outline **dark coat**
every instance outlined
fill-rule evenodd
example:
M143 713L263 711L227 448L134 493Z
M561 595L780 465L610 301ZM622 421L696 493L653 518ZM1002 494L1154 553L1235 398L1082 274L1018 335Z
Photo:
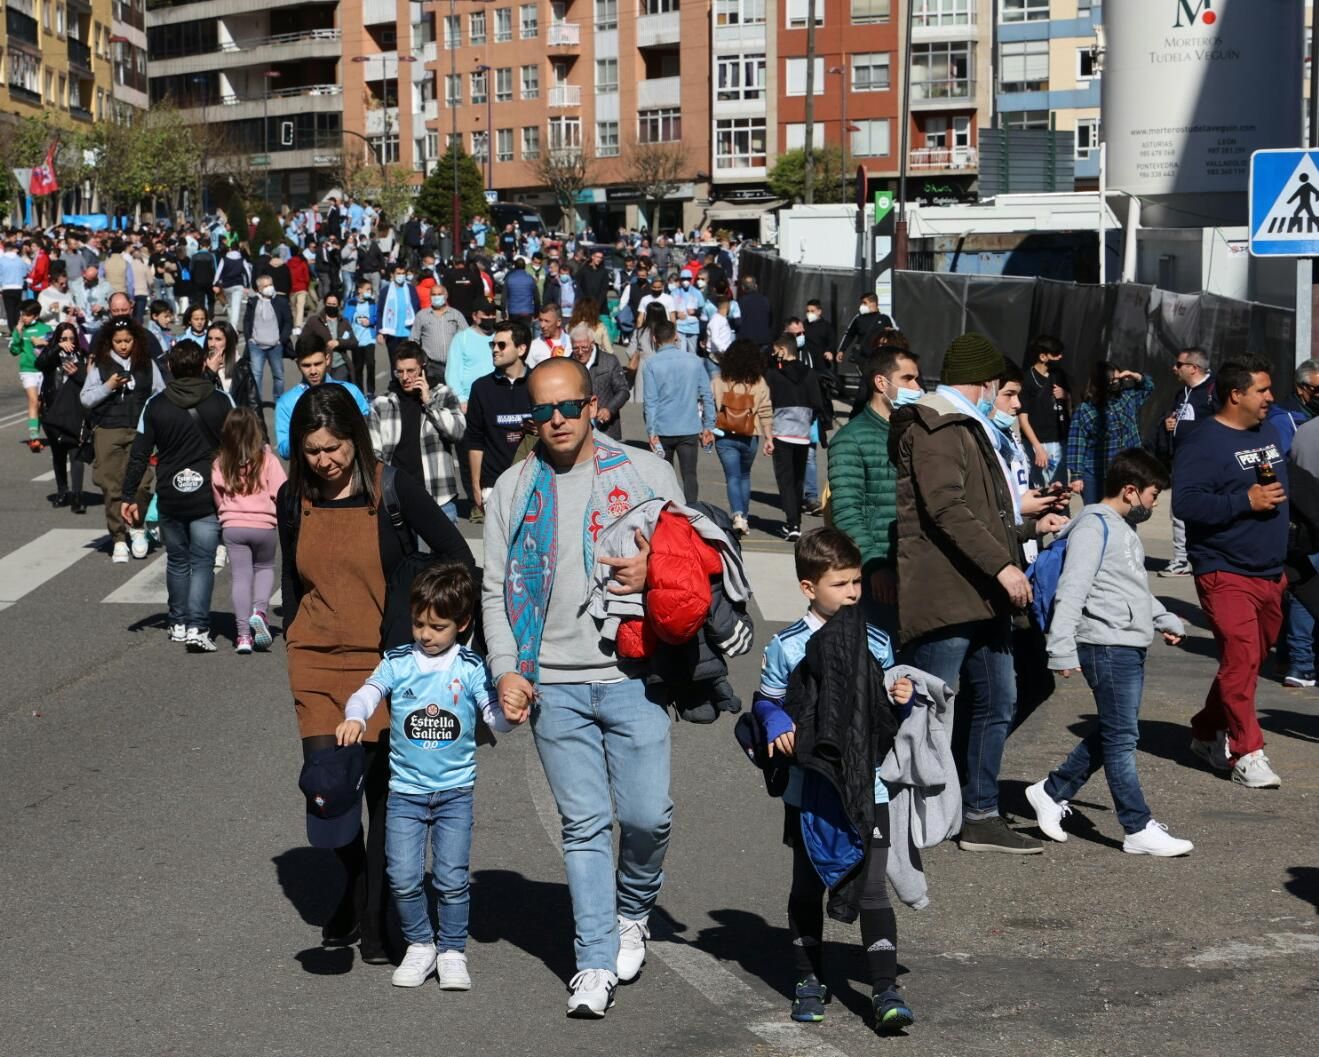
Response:
M768 299L757 291L746 291L739 296L737 302L741 318L738 334L739 338L749 340L760 346L768 346L776 336L773 331L773 313Z
M602 430L615 440L621 440L621 411L630 398L630 389L626 374L617 357L597 347L594 361L590 368L593 390L600 407L609 409L612 419Z

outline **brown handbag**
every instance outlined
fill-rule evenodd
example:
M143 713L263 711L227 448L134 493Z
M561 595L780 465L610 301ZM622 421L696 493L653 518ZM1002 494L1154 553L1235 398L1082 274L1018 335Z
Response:
M739 392L731 387L724 392L718 407L716 422L716 427L724 433L741 436L755 436L755 396L751 391Z

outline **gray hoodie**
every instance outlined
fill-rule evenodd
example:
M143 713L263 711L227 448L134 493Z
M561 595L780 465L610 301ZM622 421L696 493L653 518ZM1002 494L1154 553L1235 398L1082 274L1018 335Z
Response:
M1182 635L1185 630L1179 618L1168 612L1150 592L1144 564L1144 549L1136 532L1116 512L1103 503L1090 504L1059 534L1069 539L1047 638L1049 665L1052 670L1078 669L1077 644L1149 647L1155 630ZM1104 518L1109 530L1106 544L1100 518Z

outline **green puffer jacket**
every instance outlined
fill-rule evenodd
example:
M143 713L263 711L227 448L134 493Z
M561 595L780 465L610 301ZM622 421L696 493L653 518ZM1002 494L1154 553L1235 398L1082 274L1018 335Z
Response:
M897 469L888 456L889 422L867 406L831 439L828 450L828 476L831 493L830 510L833 525L847 535L861 550L865 576L880 568L893 568L896 564L895 539Z

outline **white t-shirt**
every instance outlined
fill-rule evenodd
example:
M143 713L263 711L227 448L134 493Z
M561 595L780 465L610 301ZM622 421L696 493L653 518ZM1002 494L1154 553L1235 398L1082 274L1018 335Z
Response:
M526 365L529 370L538 364L549 358L566 356L570 354L571 348L565 331L561 330L557 338L549 341L543 338L534 338L531 344L526 361Z
M734 336L732 329L727 317L718 312L708 320L707 333L707 338L709 350L716 358L724 353L733 342Z
M658 296L648 293L641 300L638 305L637 316L638 323L644 318L647 307L652 301L657 301L663 305L670 320L675 318L676 306L672 297L667 293L662 293Z

